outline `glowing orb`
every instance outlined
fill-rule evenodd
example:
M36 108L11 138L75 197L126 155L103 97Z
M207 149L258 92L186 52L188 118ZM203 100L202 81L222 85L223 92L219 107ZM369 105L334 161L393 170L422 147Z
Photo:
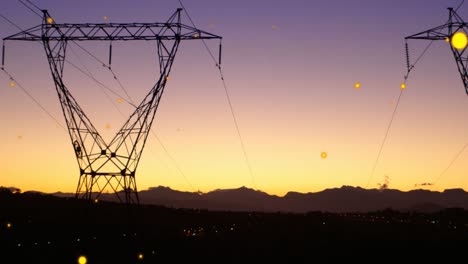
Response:
M118 100L117 98L117 103L122 103L123 101L123 99L119 98Z
M9 229L13 226L12 225L11 223L7 223L6 225L7 229Z
M166 76L166 81L169 81L170 79L170 77L168 76Z
M195 37L193 38L198 38L199 36L198 32L197 34L196 32L193 36Z
M459 49L464 49L468 44L468 40L467 35L463 32L460 31L460 32L455 33L452 37L451 43L454 48Z
M108 16L104 16L103 19L107 21L109 18Z
M356 88L354 89L358 89L362 86L361 85L358 81L357 83L355 83L354 87Z
M13 87L11 88L15 87L15 82L13 81L11 81L9 85L11 86L9 87Z
M77 261L78 263L79 264L86 264L87 262L87 258L84 256L79 256Z
M47 19L47 23L50 24L52 24L54 22L53 18L49 17Z
M141 252L139 255L138 253L138 259L141 260L145 257L144 256Z
M95 198L94 203L98 203L99 201L100 200L96 199Z
M406 84L404 83L403 82L400 86L401 89L405 89L406 88Z
M450 42L450 38L446 37L448 38L445 38L445 40L448 44Z
M327 153L326 152L322 152L321 155L322 160L323 159L327 158Z

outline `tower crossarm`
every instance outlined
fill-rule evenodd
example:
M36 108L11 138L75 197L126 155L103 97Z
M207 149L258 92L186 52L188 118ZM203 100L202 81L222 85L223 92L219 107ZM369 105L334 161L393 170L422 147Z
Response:
M4 38L4 40L33 41L42 41L45 37L49 41L125 41L144 40L148 41L153 40L173 40L177 39L181 40L204 39L221 39L222 37L216 35L181 23L179 14L181 10L179 8L173 16L179 16L174 21L166 23L82 23L78 24L64 23L56 23L46 10L43 11L44 17L42 24ZM177 31L180 27L180 32Z

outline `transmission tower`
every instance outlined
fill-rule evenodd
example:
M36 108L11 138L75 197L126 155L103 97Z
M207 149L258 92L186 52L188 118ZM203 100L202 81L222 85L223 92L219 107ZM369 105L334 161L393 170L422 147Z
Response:
M80 171L79 179L76 191L76 197L93 201L98 199L105 190L112 190L116 195L119 201L128 204L139 204L135 174L152 124L172 67L180 42L186 40L221 39L221 37L181 23L181 8L177 10L165 23L102 23L98 24L88 23L81 24L57 23L49 14L47 10L42 10L43 16L41 24L5 38L4 41L33 41L42 42L46 53L56 90L67 126ZM152 41L157 42L157 53L159 61L160 75L156 83L110 142L106 143L84 112L63 82L63 77L67 46L70 42L83 41L137 41L135 40ZM112 46L110 46L109 65L112 57Z
M433 28L404 38L407 40L412 39L419 39L435 41L438 40L443 40L451 43L451 49L453 54L467 94L468 94L468 75L467 71L468 63L467 44L468 44L467 34L468 24L463 21L463 20L456 12L453 8L448 8L449 14L449 18L446 24ZM410 65L408 51L408 46L406 43L408 74L415 65Z

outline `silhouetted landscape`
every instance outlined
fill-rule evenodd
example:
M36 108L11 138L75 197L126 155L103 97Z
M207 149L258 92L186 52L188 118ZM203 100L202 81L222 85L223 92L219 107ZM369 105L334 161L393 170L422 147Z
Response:
M21 192L14 189L2 188L0 192L0 238L3 258L16 260L10 263L76 263L77 256L86 255L89 263L163 263L179 261L228 263L261 262L299 262L334 261L342 259L373 259L385 256L385 260L399 261L403 258L417 260L439 258L447 260L463 257L468 243L468 211L460 207L435 209L446 204L462 205L467 202L466 193L461 190L451 190L440 193L422 191L402 192L390 190L382 191L345 187L312 194L289 194L282 198L244 188L233 190L217 191L204 195L178 192L165 188L160 187L141 192L142 200L156 202L159 195L172 203L172 208L154 205L142 205L138 207L128 207L124 204L102 201L90 203L86 201L35 192ZM253 208L262 205L265 211L280 207L267 206L269 199L285 207L289 201L302 201L304 205L308 199L319 201L322 207L329 206L328 210L341 212L335 213L317 210L300 213L282 212L261 212L249 210L240 211L250 199ZM211 197L221 202L209 206L221 206L230 201L241 199L230 207L231 211L177 208L176 202L206 202ZM400 211L386 207L366 212L362 211L391 200L397 205L408 209ZM410 204L423 203L418 207L408 207L403 201L415 196ZM440 198L437 204L428 204L430 197ZM305 206L291 205L297 211L305 210ZM361 211L345 210L348 205ZM347 205L338 206L343 200L349 200ZM370 203L371 198L379 201ZM199 200L191 200L195 195ZM140 253L144 258L138 259Z
M289 192L283 197L272 195L244 187L236 189L217 190L206 193L183 192L160 186L139 192L140 202L146 204L160 205L168 207L183 208L195 208L213 210L246 211L275 212L279 211L301 213L312 211L341 212L364 212L380 210L387 208L402 211L435 212L445 208L461 208L468 209L468 193L461 189L451 189L440 192L424 190L414 190L406 192L390 189L365 189L357 187L344 186L340 188L330 189L314 193L307 193ZM103 194L100 199L108 201L117 201L115 194ZM53 195L64 197L74 197L73 193L54 193Z

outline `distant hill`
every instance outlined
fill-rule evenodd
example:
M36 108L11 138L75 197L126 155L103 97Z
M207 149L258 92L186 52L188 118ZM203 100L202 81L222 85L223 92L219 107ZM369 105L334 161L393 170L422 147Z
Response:
M242 211L285 212L295 212L300 213L314 211L339 212L366 212L380 210L389 208L401 211L435 212L445 208L461 208L468 209L468 193L461 189L449 189L442 192L437 192L425 190L414 190L406 192L390 189L380 190L346 186L339 188L327 189L323 191L314 193L307 193L289 192L284 197L280 197L244 187L233 189L217 190L206 193L181 192L167 187L158 186L139 192L140 202L144 204L152 204L178 208L196 208L212 210ZM116 201L115 194L103 194L101 200ZM69 197L74 195L69 193L54 193L53 195L64 197Z

